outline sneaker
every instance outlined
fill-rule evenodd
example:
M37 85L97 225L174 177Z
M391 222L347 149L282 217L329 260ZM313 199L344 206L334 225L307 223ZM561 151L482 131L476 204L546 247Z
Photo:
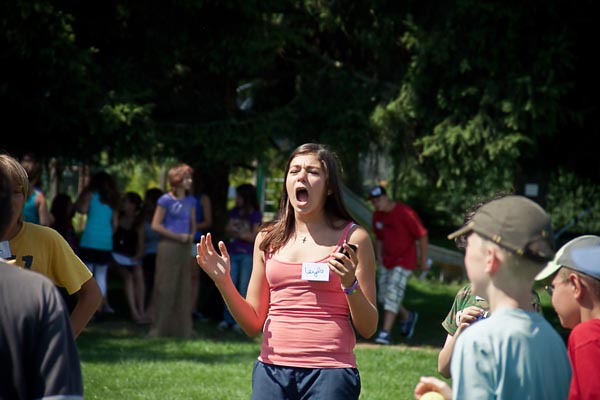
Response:
M381 330L377 336L375 340L376 343L385 345L389 345L391 341L391 333L383 330Z
M105 303L102 307L101 312L105 314L114 314L115 312L113 308L107 303Z
M205 321L209 319L202 313L203 312L198 311L194 311L192 314L193 319L197 321Z
M240 334L244 334L244 332L240 325L238 325L237 323L233 325L232 330L237 333Z
M408 339L412 338L417 321L419 316L417 312L410 311L408 320L401 322L400 326L401 330L401 334Z
M223 331L227 330L229 328L229 324L225 321L224 320L218 323L220 324L217 325L217 329L222 332Z

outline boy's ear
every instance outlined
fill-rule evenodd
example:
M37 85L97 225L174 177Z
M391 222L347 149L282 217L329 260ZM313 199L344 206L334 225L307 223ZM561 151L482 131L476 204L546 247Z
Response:
M498 272L498 268L502 261L499 252L494 248L488 247L486 250L486 263L484 271L488 274L493 276Z
M569 281L573 288L573 294L576 300L580 301L583 297L585 293L585 290L589 290L588 289L584 281L577 274L571 273L568 278Z

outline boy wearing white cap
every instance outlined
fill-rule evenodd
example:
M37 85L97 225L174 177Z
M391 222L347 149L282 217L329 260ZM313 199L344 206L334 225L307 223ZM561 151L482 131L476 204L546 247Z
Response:
M586 235L575 238L560 248L554 259L535 279L541 281L551 276L551 284L545 287L552 299L552 304L558 315L562 326L572 329L568 341L568 353L573 372L569 392L569 400L586 399L600 399L600 381L597 376L600 368L600 237L592 235Z

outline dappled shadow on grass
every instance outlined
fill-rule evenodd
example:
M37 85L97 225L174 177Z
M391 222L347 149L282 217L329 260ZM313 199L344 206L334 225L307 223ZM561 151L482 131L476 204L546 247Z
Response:
M112 319L113 320L90 324L77 340L81 361L88 363L118 363L131 361L138 362L185 361L207 364L237 363L242 359L254 360L260 351L260 340L233 332L219 332L214 323L207 322L194 324L196 335L193 339L170 338L148 338L148 327L138 325L124 320Z

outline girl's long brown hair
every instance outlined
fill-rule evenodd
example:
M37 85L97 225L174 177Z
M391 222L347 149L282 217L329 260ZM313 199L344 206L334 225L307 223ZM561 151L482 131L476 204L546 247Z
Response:
M266 224L261 228L265 232L265 236L260 246L260 250L264 251L275 252L286 244L293 234L295 229L295 216L294 211L290 204L286 186L287 177L292 160L297 156L312 154L316 155L322 165L327 176L327 197L325 205L325 215L329 226L335 229L341 227L335 224L341 220L346 221L351 221L353 220L344 203L341 192L341 166L337 156L324 145L312 143L307 143L298 147L291 153L286 166L280 201L279 212L277 219L272 222Z

